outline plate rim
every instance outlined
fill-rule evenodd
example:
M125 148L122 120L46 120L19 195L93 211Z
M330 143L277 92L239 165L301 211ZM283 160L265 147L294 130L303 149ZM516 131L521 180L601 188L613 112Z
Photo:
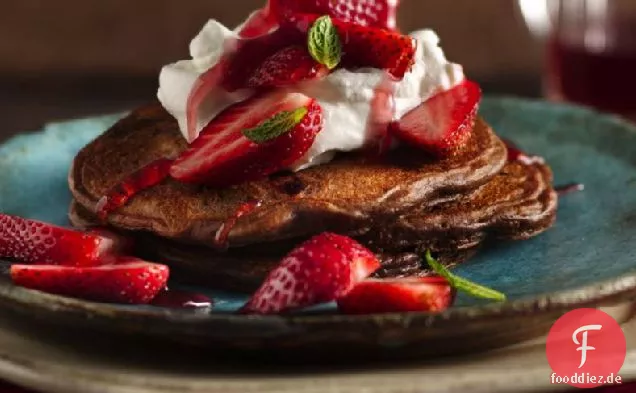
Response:
M636 299L636 267L633 272L609 280L571 289L526 297L511 301L481 305L454 307L440 313L417 312L358 315L346 315L329 312L320 312L305 314L261 315L244 315L218 312L196 313L191 311L149 307L140 309L87 301L55 295L16 286L7 280L0 280L0 307L21 311L23 306L37 307L29 310L57 314L63 313L70 316L82 316L89 312L92 317L107 321L117 320L124 315L128 320L159 321L182 325L203 326L220 322L259 324L283 323L291 325L310 325L318 323L356 323L375 322L379 319L393 320L401 318L408 319L411 325L442 326L468 320L499 318L511 318L526 315L531 311L534 315L567 310L573 306L590 307Z

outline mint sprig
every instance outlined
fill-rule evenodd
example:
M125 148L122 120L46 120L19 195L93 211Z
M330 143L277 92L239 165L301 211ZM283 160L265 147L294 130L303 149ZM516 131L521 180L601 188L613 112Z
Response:
M317 19L309 31L308 38L308 49L311 56L319 63L324 65L330 70L336 68L342 59L342 46L339 34L330 16L324 16Z
M308 112L307 107L303 107L290 111L282 111L252 128L243 130L243 135L253 142L259 144L265 143L278 137L294 129L304 119Z
M478 284L452 274L447 268L433 258L429 249L426 254L426 260L428 264L434 272L448 280L451 286L474 297L498 301L506 301L506 295L498 291Z

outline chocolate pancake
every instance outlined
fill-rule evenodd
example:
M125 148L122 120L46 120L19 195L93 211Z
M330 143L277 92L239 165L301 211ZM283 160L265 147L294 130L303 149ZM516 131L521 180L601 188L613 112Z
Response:
M302 237L325 231L331 231L360 236L370 231L379 217L391 217L418 207L427 206L472 191L494 178L505 165L507 152L505 146L482 119L477 119L472 138L464 150L445 160L435 160L416 149L400 148L380 160L353 154L343 154L330 163L305 170L295 174L278 176L223 189L183 184L170 180L138 194L125 206L109 217L109 224L118 229L149 232L163 238L208 245L220 227L243 202L258 200L262 205L254 213L241 219L229 234L228 244L231 248ZM76 202L93 215L98 198L129 175L154 160L164 157L175 157L187 147L179 131L177 123L158 103L135 111L87 146L77 155L69 176L70 187Z
M444 264L450 265L462 262L472 256L481 244L490 238L504 240L522 240L538 234L549 228L555 220L558 198L551 185L552 177L550 169L542 164L526 165L520 162L509 162L495 178L472 192L430 204L421 204L391 218L383 217L368 232L357 239L375 251L381 259L383 267L376 275L383 277L418 276L428 274L420 256L430 248ZM221 288L249 291L257 287L269 270L279 262L283 255L304 239L301 238L257 244L221 252L208 246L186 244L177 241L164 239L147 232L137 232L140 251L145 257L169 263L177 274L187 279ZM97 222L92 213L75 202L70 213L71 220L75 225L83 227L93 225Z
M249 292L257 288L270 270L279 263L282 257L290 250L297 246L303 239L288 240L233 249L227 252L222 252L200 245L186 244L158 237L149 233L139 232L129 232L125 234L135 238L136 254L141 257L171 265L171 277L175 277L183 282L210 286L211 288ZM430 273L428 269L424 268L421 256L412 251L405 251L394 253L378 253L383 268L375 275L379 277L403 277L424 276ZM467 260L477 252L478 247L459 250L436 251L435 256L443 265L452 266ZM73 201L70 210L69 217L74 226L81 228L89 228L99 225L95 217L80 205Z

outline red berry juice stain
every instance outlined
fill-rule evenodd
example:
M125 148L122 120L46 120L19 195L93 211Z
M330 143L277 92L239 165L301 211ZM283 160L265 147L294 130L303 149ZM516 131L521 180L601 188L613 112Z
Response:
M210 298L202 294L179 290L167 290L158 294L150 304L154 306L168 308L182 308L191 309L212 308L214 305L214 301Z
M230 234L232 230L235 226L240 218L253 212L259 207L261 206L262 202L260 201L250 201L239 206L239 208L235 211L233 215L228 218L219 228L216 233L214 240L214 244L217 248L222 249L227 249L228 245L228 239Z
M383 79L374 90L374 95L371 101L371 108L367 126L367 134L373 145L372 153L376 156L383 157L388 153L393 143L393 134L391 130L395 125L397 114L397 109L395 101L395 96L396 81L393 77L386 73Z
M114 187L104 196L99 201L97 205L97 215L103 222L107 219L109 214L126 204L133 196L144 190L152 187L160 183L168 177L173 160L169 159L159 159L138 170L123 181Z

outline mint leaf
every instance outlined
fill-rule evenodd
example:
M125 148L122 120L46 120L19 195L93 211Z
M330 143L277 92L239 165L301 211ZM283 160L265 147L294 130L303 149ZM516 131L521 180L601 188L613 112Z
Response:
M305 106L292 111L282 111L261 123L257 126L253 128L243 130L243 135L253 142L260 144L270 141L294 129L304 118L308 114L308 110Z
M330 17L331 16L324 16L317 19L311 28L308 35L308 49L311 56L319 63L324 65L331 70L338 66L342 57L342 47L339 34Z
M448 269L434 259L431 254L430 249L426 255L426 260L429 266L439 275L447 279L451 285L458 290L460 290L474 297L499 301L506 301L506 295L498 291L488 288L452 274Z

